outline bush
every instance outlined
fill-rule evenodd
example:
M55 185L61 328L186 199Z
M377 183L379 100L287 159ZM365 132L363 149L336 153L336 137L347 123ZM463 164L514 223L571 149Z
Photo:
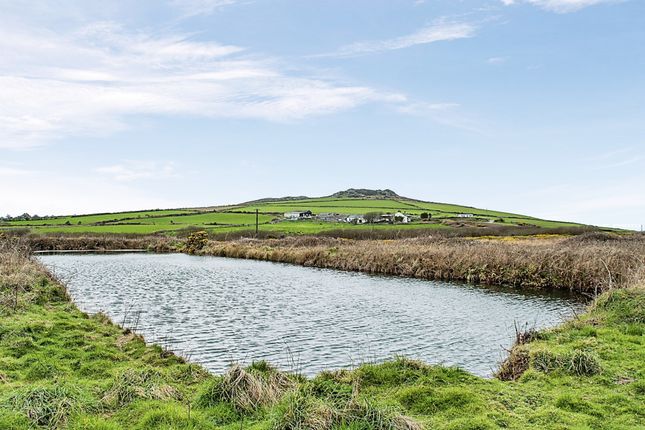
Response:
M185 251L190 254L194 254L201 250L205 247L208 242L208 236L207 232L203 231L198 231L189 235L186 241Z

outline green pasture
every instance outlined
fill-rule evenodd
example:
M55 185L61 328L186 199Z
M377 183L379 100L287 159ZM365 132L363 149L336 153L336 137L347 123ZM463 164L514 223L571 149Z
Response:
M315 220L303 221L285 221L281 219L285 212L310 210L314 213L363 214L374 212L392 213L398 211L418 217L421 213L428 212L434 221L453 217L463 225L473 225L493 219L506 225L523 225L550 228L580 226L579 224L546 220L504 212L479 209L465 206L400 199L322 198L301 200L279 200L232 206L214 210L201 209L155 210L57 217L45 220L15 221L0 223L0 228L28 228L35 232L50 233L80 233L143 234L164 233L173 234L174 231L186 228L199 228L214 232L231 232L247 230L254 228L256 220L255 210L259 211L260 231L281 232L288 234L314 234L330 230L345 229L378 229L441 228L446 226L441 224L416 222L411 224L354 226L350 224L320 222ZM456 218L461 213L472 213L476 218Z
M57 225L64 225L68 222L71 224L91 224L118 221L133 220L131 221L141 222L155 217L159 217L177 215L195 213L195 210L152 210L150 211L122 212L116 213L95 214L87 215L78 215L64 216L40 220L16 221L11 221L9 225L18 226L34 226Z
M160 226L181 224L185 226L212 225L218 225L222 224L227 225L255 225L256 219L255 214L217 212L216 212L195 214L180 216L172 216L156 218L150 218L138 220L135 222L151 225L160 225ZM270 221L275 217L268 215L260 214L257 219L261 223L265 223Z

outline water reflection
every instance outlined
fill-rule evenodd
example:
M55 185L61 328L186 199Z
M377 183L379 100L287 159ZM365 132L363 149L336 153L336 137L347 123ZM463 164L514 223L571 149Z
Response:
M345 367L368 361L378 361L400 354L433 363L459 366L480 375L490 375L514 337L514 324L541 327L556 325L584 305L574 297L536 292L523 293L506 289L494 289L402 278L381 277L265 262L209 257L196 257L179 254L67 254L63 255L42 255L40 259L67 281L72 296L81 309L91 313L105 311L115 322L133 325L149 340L164 344L217 372L222 372L231 361L267 360L287 369L300 371L310 375L325 369Z

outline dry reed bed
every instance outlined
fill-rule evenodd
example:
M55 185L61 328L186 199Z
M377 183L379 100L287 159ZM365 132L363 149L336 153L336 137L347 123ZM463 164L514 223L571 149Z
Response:
M428 279L523 287L566 289L581 292L597 292L626 285L638 278L645 262L645 236L636 234L624 236L594 233L575 237L551 239L493 240L450 238L422 238L387 241L379 240L353 240L311 237L288 238L276 240L242 240L227 242L209 242L198 254L283 262L306 266Z
M178 240L161 236L142 236L108 235L50 235L30 234L20 238L24 242L28 243L33 251L63 251L67 250L90 251L123 250L147 250L157 252L169 252L177 249Z
M29 247L24 241L10 238L0 238L0 314L8 311L12 312L25 305L32 302L46 300L53 297L67 297L66 290L57 284L46 289L45 285L50 281L55 281L52 275L38 262L31 258L31 251Z

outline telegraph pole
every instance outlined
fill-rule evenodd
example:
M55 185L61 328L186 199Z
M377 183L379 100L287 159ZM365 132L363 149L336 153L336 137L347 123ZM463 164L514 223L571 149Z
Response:
M259 231L259 209L256 208L256 225L255 232L257 238Z

